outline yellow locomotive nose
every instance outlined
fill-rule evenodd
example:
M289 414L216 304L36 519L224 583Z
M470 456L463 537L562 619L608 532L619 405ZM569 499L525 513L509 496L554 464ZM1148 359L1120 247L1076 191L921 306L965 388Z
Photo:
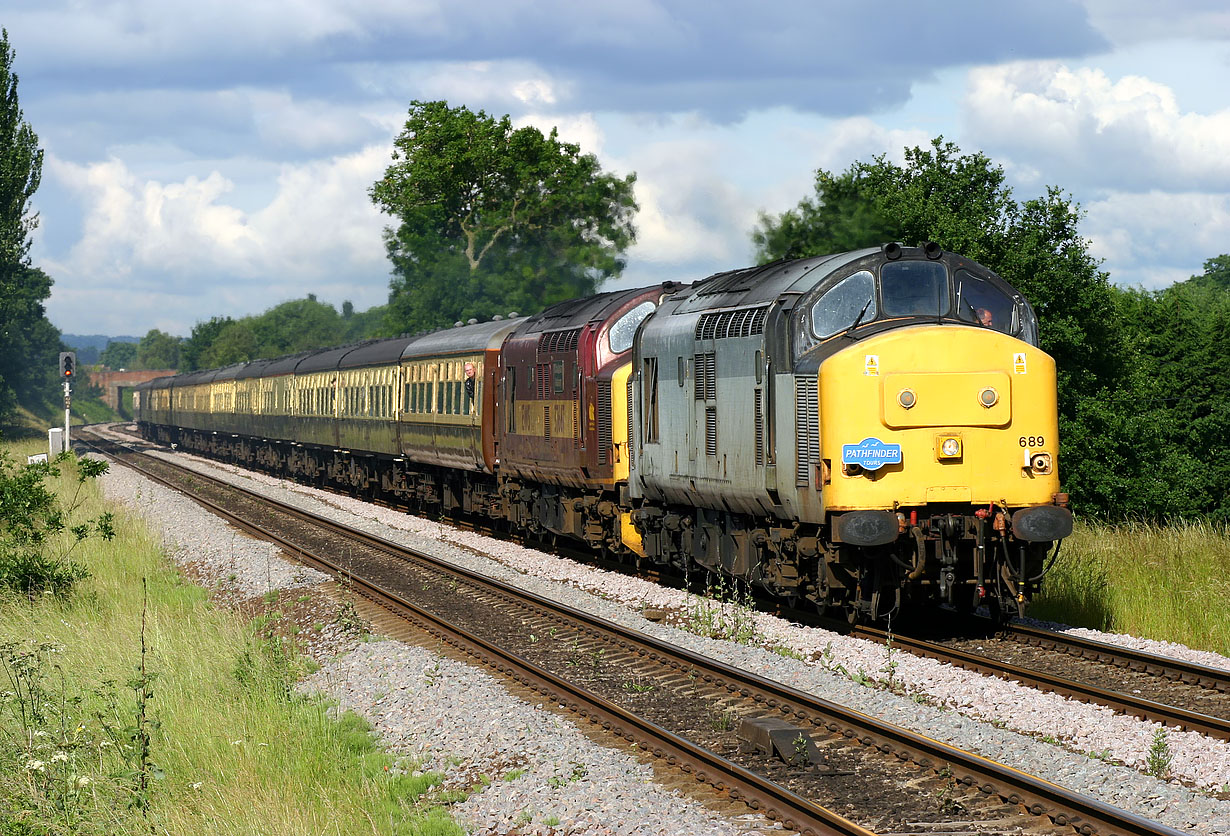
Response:
M940 503L1004 504L1015 507L1050 503L1059 486L1053 459L1058 449L1054 361L1041 350L989 329L946 325L922 325L895 330L860 341L826 359L818 371L821 455L833 475L823 489L827 511L920 507Z

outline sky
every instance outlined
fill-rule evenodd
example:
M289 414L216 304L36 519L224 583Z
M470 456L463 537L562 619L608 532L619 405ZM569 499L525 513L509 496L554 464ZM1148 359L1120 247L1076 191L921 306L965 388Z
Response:
M761 213L781 213L812 193L816 169L838 172L882 154L899 163L905 150L941 136L1002 166L1018 201L1058 187L1085 210L1080 231L1114 283L1156 289L1202 272L1205 260L1230 251L1230 7L1222 0L1047 0L1000 4L981 0L779 0L772 4L718 0L466 0L212 0L6 0L0 19L14 51L20 104L46 152L31 257L55 282L47 307L50 321L69 334L141 335L154 328L182 336L210 316L244 316L310 293L340 308L345 299L361 310L387 301L389 273L381 232L395 220L373 207L367 189L384 172L411 101L441 99L550 130L597 156L606 172L637 175L637 238L615 287L690 280L754 262L750 233Z

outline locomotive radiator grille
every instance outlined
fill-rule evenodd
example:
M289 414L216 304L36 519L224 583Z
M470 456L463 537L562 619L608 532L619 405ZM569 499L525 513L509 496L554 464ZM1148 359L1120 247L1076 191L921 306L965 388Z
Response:
M544 440L551 440L551 426L550 407L543 407L543 412Z
M755 449L755 465L762 468L765 464L764 426L763 415L763 394L761 389L756 389L754 393L754 427Z
M612 419L611 386L609 382L604 381L599 383L597 395L597 406L598 464L603 465L609 464L612 441Z
M717 408L712 406L707 406L705 410L706 454L710 456L716 456L718 452L717 429Z
M569 330L546 332L541 335L537 347L537 352L540 357L546 353L565 351L574 351L577 347L581 328L574 328Z
M712 352L694 355L694 362L695 375L694 380L694 397L698 400L716 400L716 355Z
M805 486L810 485L810 475L812 464L819 461L819 429L817 377L800 375L796 377L796 448L798 459L796 469L796 485Z
M627 408L627 456L630 469L634 467L635 443L633 421L633 379L630 375L627 384L627 396L626 400Z
M767 305L755 308L750 308L703 314L698 320L693 336L698 340L721 339L738 337L743 338L762 334L768 310Z

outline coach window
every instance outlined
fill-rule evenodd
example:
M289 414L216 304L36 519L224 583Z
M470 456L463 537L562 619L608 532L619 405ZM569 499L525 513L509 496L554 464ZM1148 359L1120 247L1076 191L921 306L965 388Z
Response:
M841 280L822 295L812 308L812 330L817 337L826 338L858 324L874 320L877 314L874 277L867 271L861 271Z
M895 261L885 264L881 269L881 296L884 315L889 317L910 316L943 316L949 312L949 296L946 267L938 261Z

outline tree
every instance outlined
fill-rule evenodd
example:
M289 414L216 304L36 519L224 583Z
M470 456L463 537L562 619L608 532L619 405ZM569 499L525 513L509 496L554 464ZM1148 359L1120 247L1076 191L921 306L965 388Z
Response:
M55 376L54 359L47 363L60 350L59 333L45 317L44 302L50 294L51 280L44 272L32 267L29 260L30 236L38 222L37 215L30 210L30 200L40 184L43 155L32 127L24 120L17 93L18 77L13 71L14 52L9 44L7 31L0 29L0 417L8 415L18 399L26 401L46 394L43 390Z
M237 321L231 321L218 334L214 340L200 356L201 368L218 368L236 363L250 361L260 356L257 336L247 319Z
M115 370L134 368L139 344L125 341L112 340L107 343L99 358L100 363L110 369Z
M180 338L164 333L157 329L151 329L141 340L137 348L135 364L137 368L154 370L179 368Z
M634 174L622 178L602 172L594 155L581 153L578 145L561 142L554 128L547 137L534 127L513 128L508 115L498 118L440 101L412 103L403 131L394 141L393 162L369 192L375 204L398 220L398 227L385 229L386 248L393 266L389 304L389 329L394 332L420 330L474 317L485 318L514 310L529 314L557 301L591 293L601 282L623 271L623 252L634 240Z
M209 320L196 323L193 327L190 336L181 342L180 359L180 369L185 372L203 369L210 367L204 356L212 344L226 327L235 321L229 317L213 317Z

